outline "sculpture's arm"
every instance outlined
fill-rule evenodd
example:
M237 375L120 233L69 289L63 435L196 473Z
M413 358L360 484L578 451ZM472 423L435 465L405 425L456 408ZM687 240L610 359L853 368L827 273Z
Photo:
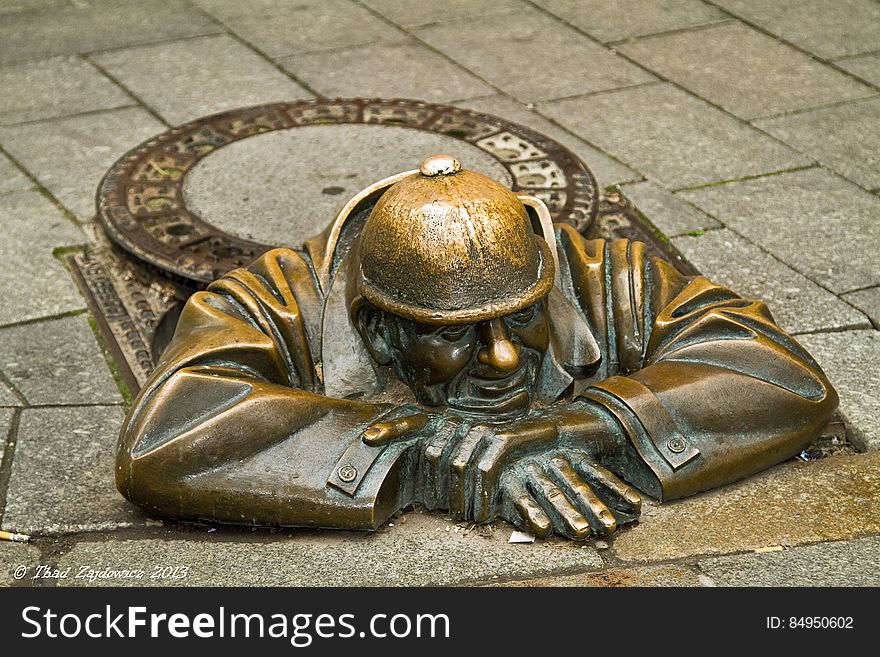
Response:
M702 277L687 278L663 261L644 257L644 244L622 240L610 243L586 241L565 227L561 231L575 291L598 335L606 337L603 349L609 372L618 372L584 391L584 402L614 417L627 438L619 450L602 461L644 490L661 499L672 499L725 484L789 458L815 439L837 406L837 395L814 360L793 338L778 328L764 302L746 300Z
M156 370L134 403L123 426L117 459L117 485L127 498L159 514L191 518L208 518L232 522L280 524L334 524L326 516L328 508L339 508L342 526L367 528L383 521L374 514L382 483L359 475L357 496L327 485L337 460L365 428L388 412L389 407L326 397L317 393L318 378L309 347L309 327L302 314L306 307L319 315L319 303L306 262L292 251L276 249L246 270L236 270L190 298L183 311L174 337ZM393 453L375 467L382 472L394 467Z

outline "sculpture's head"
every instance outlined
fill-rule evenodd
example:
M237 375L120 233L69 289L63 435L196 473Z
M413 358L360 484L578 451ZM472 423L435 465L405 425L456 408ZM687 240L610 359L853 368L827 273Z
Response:
M516 194L489 178L462 168L452 156L440 155L427 158L418 172L403 178L382 194L364 226L357 250L359 272L356 278L358 304L353 309L356 326L376 362L393 366L399 378L408 384L420 402L429 405L447 405L465 413L504 415L526 411L535 397L537 373L549 343L549 320L545 300L554 283L554 258L546 242L536 234L524 204Z

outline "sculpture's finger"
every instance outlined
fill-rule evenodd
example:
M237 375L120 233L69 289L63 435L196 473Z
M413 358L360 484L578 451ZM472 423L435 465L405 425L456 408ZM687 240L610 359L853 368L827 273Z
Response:
M474 502L473 517L476 522L485 522L490 519L493 511L492 504L502 470L504 465L511 456L529 448L549 444L559 436L556 426L551 423L539 420L526 422L512 429L499 433L494 440L488 441L474 471Z
M614 532L617 528L617 522L613 513L584 481L574 469L567 459L557 455L551 461L552 471L560 485L568 492L568 496L584 514L596 534L606 534Z
M423 479L424 502L429 509L434 509L445 505L447 501L448 464L450 460L453 449L467 433L470 427L468 423L456 424L453 429L443 427L426 441L422 456L421 470Z
M552 534L553 526L549 517L528 491L525 485L518 479L511 477L509 482L505 483L505 492L518 514L520 521L514 524L540 538L545 538Z
M423 413L417 413L392 420L379 422L375 423L363 431L362 435L362 439L365 444L372 446L376 446L385 444L397 438L408 435L413 432L423 427L428 423L429 419L427 415Z
M575 457L570 461L574 468L594 490L598 492L615 514L619 522L630 522L640 515L642 503L641 497L635 489L624 482L607 469L583 457Z
M556 531L575 540L585 540L591 536L591 527L589 522L581 512L571 503L562 489L546 475L542 469L533 464L528 466L529 478L529 485L539 502L550 517L555 519L554 526Z
M477 425L464 437L456 447L450 462L448 489L449 511L454 519L467 519L472 508L471 499L473 492L473 477L468 474L479 452L484 446L490 431L485 425Z

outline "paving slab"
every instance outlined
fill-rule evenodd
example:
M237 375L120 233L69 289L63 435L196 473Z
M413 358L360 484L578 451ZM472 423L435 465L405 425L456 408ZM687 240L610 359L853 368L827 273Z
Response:
M227 35L213 35L204 37L111 51L95 55L93 59L171 124L177 124L218 112L244 106L314 97L311 93L289 78L251 49Z
M874 54L855 58L835 61L835 65L842 68L868 82L880 87L880 54Z
M88 315L83 314L75 316L14 326L0 329L0 370L31 405L115 404L123 401L89 325Z
M880 450L880 373L880 330L862 330L799 336L800 340L821 365L840 396L840 410L845 417L851 434L850 440L861 449Z
M641 179L640 174L629 168L562 128L521 104L503 95L495 95L487 97L459 102L456 105L497 116L534 129L554 139L577 155L591 169L601 189L623 182Z
M872 537L857 540L833 542L769 553L720 557L698 562L699 569L718 586L792 586L831 587L880 586L880 570L876 566L880 561L880 537Z
M880 328L880 286L878 286L842 295L843 299L863 312L870 318L875 327Z
M880 49L880 31L876 28L880 20L880 6L872 0L788 0L714 0L714 3L744 19L754 23L780 37L823 58L831 58L871 51Z
M681 196L813 280L836 293L840 293L880 283L877 255L880 251L880 198L823 169L814 168L789 173L683 192Z
M663 83L540 104L539 110L583 138L661 184L674 189L772 172L809 164L810 160L703 101L669 84Z
M758 126L868 190L880 189L880 128L880 99L870 99L840 106L756 121Z
M453 152L466 167L489 176L508 186L512 183L506 169L492 155L466 142L445 135L396 126L353 124L307 126L270 132L232 143L204 158L185 177L183 191L187 207L215 226L238 236L268 244L299 246L331 222L349 199L368 186L385 177L415 168L430 153Z
M490 16L482 19L445 23L414 30L417 36L501 90L523 102L533 102L634 85L653 80L654 76L619 57L610 51L587 39L570 27L535 9L529 8L513 14Z
M410 38L402 31L373 14L367 9L347 0L305 0L298 2L287 0L254 0L244 3L239 0L195 0L195 4L223 23L238 35L272 58L314 51L378 43L392 43L406 41Z
M320 94L329 97L356 97L411 98L433 102L450 101L494 94L495 90L441 55L416 42L393 45L372 45L342 50L306 54L278 60L281 65Z
M98 184L106 171L119 157L142 141L165 130L164 126L141 108L125 108L83 115L0 128L0 144L63 204L81 220L86 221L95 215L95 195Z
M721 227L720 222L654 183L648 181L621 186L621 191L652 224L667 236L671 237L680 235L690 232Z
M91 0L87 2L71 2L67 0L48 0L24 5L17 9L11 7L5 8L0 26L0 64L46 58L56 55L81 53L102 49L154 42L221 31L217 24L189 5L175 0L157 0L126 3L122 12L118 0Z
M107 109L134 104L134 100L86 61L76 57L58 57L50 59L7 66L0 68L0 88L4 89L4 93L0 98L0 125L62 116L100 109Z
M53 248L85 243L86 238L82 231L61 214L59 210L37 191L20 191L0 196L0 213L2 217L4 236L0 243L0 260L5 264L0 270L0 325L64 313L83 308L85 304L69 274L52 254Z
M7 407L19 407L25 405L8 387L3 381L0 381L0 407L6 408ZM0 422L0 435L5 435L3 433L2 422Z
M521 0L497 0L479 2L472 0L445 0L441 2L412 2L412 0L361 0L361 3L371 8L393 22L404 27L411 27L467 19L479 19L488 15L521 11L526 4Z
M673 565L664 565L651 567L631 568L613 568L596 572L536 578L499 583L492 586L517 587L613 587L617 588L628 587L696 587L703 586L695 569L687 566Z
M324 531L287 532L290 537L230 542L214 534L215 540L137 540L79 543L59 560L59 567L103 569L142 569L149 573L157 566L188 566L188 577L177 580L97 580L92 583L72 578L59 581L60 586L94 585L279 586L392 586L457 585L513 578L601 568L603 563L594 549L584 545L556 540L524 544L509 544L510 526L495 522L496 531L465 532L439 515L410 513L402 523L398 520L374 534Z
M0 154L0 194L14 191L30 189L35 187L34 183L29 179L4 155Z
M766 302L772 314L782 328L791 333L798 333L845 328L871 328L866 316L780 261L728 229L710 231L700 236L685 236L672 239L673 244L704 274L712 280L728 287L746 298L754 298Z
M640 524L622 532L612 545L614 555L626 562L648 562L697 556L735 553L780 545L789 546L862 537L880 532L880 451L863 454L834 456L811 462L787 462L743 481L695 496L661 505L645 504Z
M3 457L5 451L7 440L11 426L12 419L16 410L12 408L0 408L0 465L2 465ZM0 383L0 387L4 384Z
M605 43L651 34L699 26L729 19L723 12L699 0L618 0L611 2L604 0L532 0L536 4L597 39Z
M1 541L0 546L0 587L9 587L18 585L27 581L27 575L19 580L15 574L17 569L23 566L32 572L34 567L40 562L40 554L38 549L33 545Z
M835 102L873 96L877 94L875 90L795 49L741 23L726 23L715 27L648 38L619 46L618 51L696 94L742 118L748 119L815 107Z
M57 534L73 532L110 530L144 523L144 517L138 508L130 504L116 491L114 483L116 443L123 417L123 409L115 406L81 406L77 407L33 408L22 409L2 525L3 530L32 534Z

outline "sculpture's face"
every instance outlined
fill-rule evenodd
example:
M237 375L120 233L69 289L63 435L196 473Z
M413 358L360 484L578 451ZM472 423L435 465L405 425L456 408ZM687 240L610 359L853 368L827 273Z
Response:
M465 414L504 416L525 412L534 399L538 371L549 344L549 321L545 302L541 301L518 312L480 323L442 326L417 323L395 315L385 314L384 328L397 375L409 385L421 403L433 406L446 405Z

